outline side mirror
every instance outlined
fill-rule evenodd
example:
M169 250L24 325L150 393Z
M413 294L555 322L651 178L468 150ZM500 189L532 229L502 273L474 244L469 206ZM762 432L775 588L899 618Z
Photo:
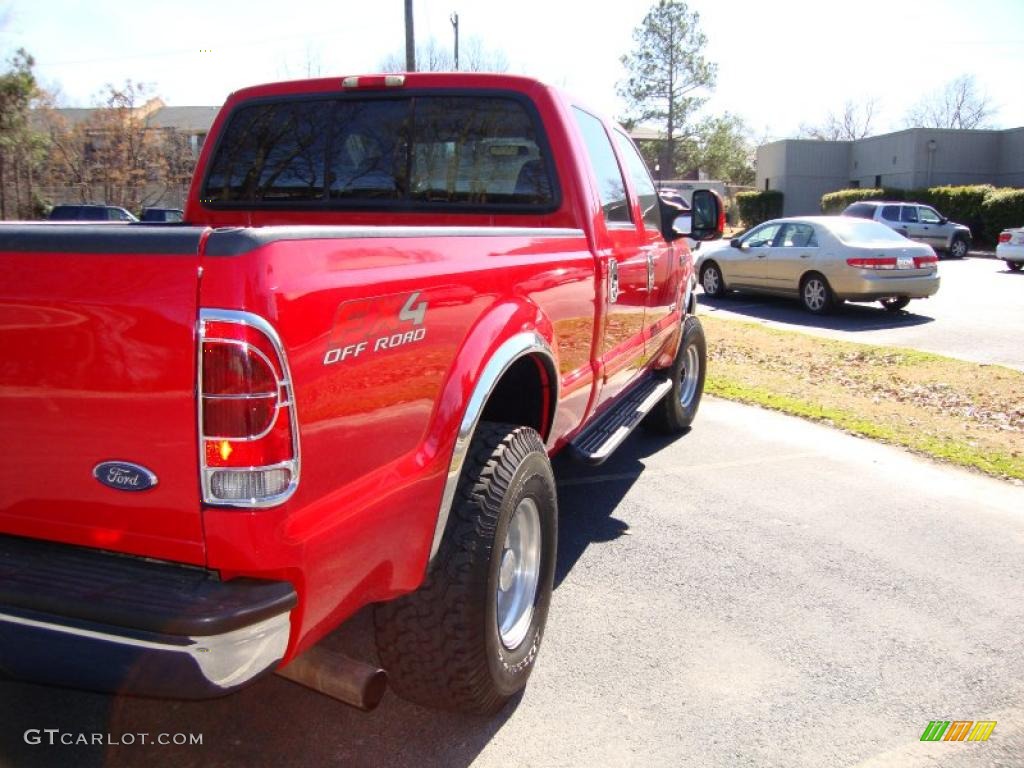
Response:
M735 248L740 248L741 246L740 239L738 238L734 238L730 240L730 247Z
M688 212L677 214L672 223L672 229L675 234L679 236L690 236L692 229L692 215Z
M689 216L689 211L681 205L666 200L659 196L658 203L660 208L661 230L662 235L667 242L672 242L682 237L688 236L689 228L681 219ZM681 226L686 226L687 231L680 231Z
M697 241L704 241L720 239L723 233L725 224L725 207L720 197L714 191L705 189L694 190L691 203L692 223L691 231L688 236Z
M712 190L700 189L693 192L690 210L658 197L661 208L662 234L666 241L671 242L682 237L688 237L696 242L718 239L722 236L725 224L725 209L720 197Z

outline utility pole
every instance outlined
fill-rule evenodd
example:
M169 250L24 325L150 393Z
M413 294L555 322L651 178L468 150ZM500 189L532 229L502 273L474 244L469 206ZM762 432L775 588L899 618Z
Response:
M406 49L406 71L411 72L416 72L415 55L414 28L413 21L413 0L405 0L405 27Z
M450 20L454 30L454 67L455 71L459 71L459 18L457 12L453 12L450 17Z

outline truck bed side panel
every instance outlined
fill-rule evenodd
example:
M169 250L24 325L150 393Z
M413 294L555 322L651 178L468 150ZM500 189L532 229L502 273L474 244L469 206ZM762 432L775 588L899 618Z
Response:
M359 228L333 227L303 241L277 228L270 242L255 241L251 251L229 255L222 232L210 236L201 301L204 307L237 308L263 315L275 325L284 341L293 375L301 439L302 463L299 491L283 507L247 514L210 508L204 512L210 565L225 572L292 580L300 588L303 646L366 603L414 589L422 580L457 427L488 354L514 333L536 329L548 337L564 387L555 429L566 433L582 422L593 384L590 355L595 315L595 262L581 231L530 230Z

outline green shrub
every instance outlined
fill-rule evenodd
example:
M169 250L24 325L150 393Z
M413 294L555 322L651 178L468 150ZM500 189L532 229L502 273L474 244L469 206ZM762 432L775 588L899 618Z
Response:
M829 215L841 213L850 204L865 200L903 200L905 191L900 189L878 188L857 188L853 189L847 189L825 194L821 199L821 207L822 213Z
M776 190L767 190L765 191L741 191L736 194L736 203L739 210L739 217L745 227L751 227L768 220L781 217L783 209L783 192Z
M915 197L909 197L905 199L929 205L935 208L945 217L955 222L968 226L972 232L973 239L981 241L984 237L985 225L983 215L983 207L986 199L997 190L992 185L973 185L971 186L945 186L915 191Z
M990 185L968 185L964 186L948 186L906 190L893 188L877 189L873 188L841 190L823 195L821 199L821 211L826 214L839 214L850 204L863 200L888 200L914 202L932 206L948 219L970 227L974 242L992 245L996 241L999 231L1007 226L1021 226L1024 222L1020 200L1024 190L1014 189L997 189Z
M1024 189L1006 188L993 190L991 194L986 198L982 206L982 218L984 222L982 233L982 239L989 244L993 244L997 241L999 233L1004 229L1024 226Z

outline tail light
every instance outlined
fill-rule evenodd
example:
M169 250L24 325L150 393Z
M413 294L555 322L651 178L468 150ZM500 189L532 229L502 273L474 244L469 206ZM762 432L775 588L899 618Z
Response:
M897 268L897 259L894 257L876 257L872 258L851 258L847 259L847 264L852 267L867 269L885 270Z
M346 89L369 89L392 88L403 87L405 82L405 75L382 75L380 76L359 76L345 77L342 81L342 87Z
M299 479L299 443L292 381L281 341L273 327L263 318L249 313L225 310L201 310L199 324L198 413L203 499L205 503L250 508L268 507L282 503L294 493Z
M864 269L883 270L895 270L901 267L899 260L895 257L869 257L867 258L850 258L846 260L847 264L852 267ZM913 257L913 268L922 268L933 264L937 264L938 260L934 254L929 256L917 256ZM910 266L909 261L902 267L906 268Z
M1008 243L1011 239L1011 233L1008 231L1004 231L999 234L998 239L998 243Z

